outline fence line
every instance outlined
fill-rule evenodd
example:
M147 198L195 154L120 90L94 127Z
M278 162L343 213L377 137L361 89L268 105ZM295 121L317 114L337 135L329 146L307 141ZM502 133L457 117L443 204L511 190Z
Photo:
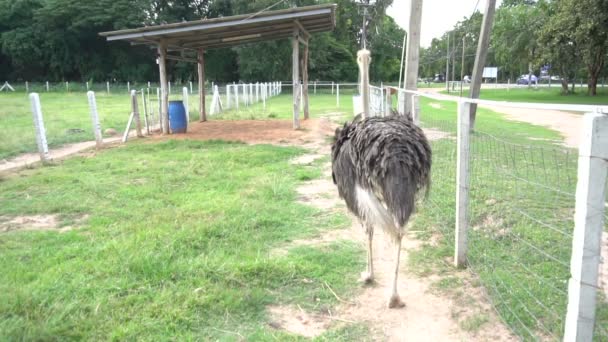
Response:
M434 142L434 164L456 169L455 182L434 186L434 192L442 192L440 196L431 196L428 210L435 210L442 223L447 218L456 230L442 230L446 237L455 241L455 263L460 266L467 265L483 282L498 313L517 335L527 340L559 339L585 341L608 339L608 303L598 284L598 270L602 230L608 230L606 208L608 159L608 106L601 106L512 103L453 97L398 89L397 98L411 104L413 95L441 101L452 101L458 104L458 116L440 118L433 113L422 113L421 126L433 130L441 125L448 134L458 133L456 148L452 140L444 139ZM522 143L513 133L497 136L484 131L483 118L478 119L474 131L470 128L468 107L471 103L527 109L552 109L585 112L586 127L583 136L588 140L580 147L577 159L569 149L540 143L534 144L524 136ZM453 203L437 203L441 196L453 197ZM407 108L397 103L397 110L405 115ZM456 216L448 211L450 207L456 209Z

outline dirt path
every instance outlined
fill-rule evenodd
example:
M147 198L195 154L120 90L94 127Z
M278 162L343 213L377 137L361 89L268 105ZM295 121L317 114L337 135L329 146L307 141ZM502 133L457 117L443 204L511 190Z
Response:
M406 305L405 309L390 309L386 307L387 291L394 262L394 250L388 237L378 230L374 237L374 262L376 274L376 285L363 287L354 298L343 298L336 293L342 304L323 315L307 313L298 308L274 306L268 309L273 321L271 325L307 337L313 337L319 335L338 322L345 322L367 325L371 332L371 339L381 341L510 341L516 340L495 316L489 305L483 300L481 290L473 288L467 289L467 305L462 303L457 299L433 290L437 277L419 277L407 270L407 260L411 251L420 248L421 243L411 235L404 237L399 282L399 292ZM325 171L322 179L305 183L298 190L301 202L328 210L346 210L331 179L331 167L329 163L324 166ZM310 141L303 146L312 152L292 162L305 164L330 153L330 147L325 136L333 133L333 125L327 120L320 119L304 138ZM364 234L357 220L353 218L352 224L348 229L326 232L315 238L295 241L276 252L282 254L292 247L305 245L316 246L342 240L354 241L365 248ZM462 322L472 317L483 317L484 323L470 333L461 328ZM428 132L429 139L441 139L446 135ZM471 277L465 272L460 272L462 277ZM471 305L470 301L475 301L476 305Z
M529 109L511 108L499 106L491 106L481 105L480 107L488 109L505 115L506 118L510 120L524 122L546 127L554 130L560 133L564 139L564 145L573 148L578 148L580 141L580 133L582 125L582 116L563 111L549 110ZM421 88L420 91L430 93L439 93L444 88ZM453 98L458 98L454 96Z

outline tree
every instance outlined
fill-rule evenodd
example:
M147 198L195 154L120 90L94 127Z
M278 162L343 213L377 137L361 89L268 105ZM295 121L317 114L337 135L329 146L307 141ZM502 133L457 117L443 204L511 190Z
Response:
M543 44L546 50L546 55L554 65L558 65L565 75L571 77L575 74L579 60L586 66L588 77L588 94L593 96L597 95L597 85L598 79L603 69L608 51L608 2L604 0L560 0L552 3L552 15L544 27L541 35Z
M532 74L538 55L538 33L546 20L544 18L544 11L538 6L534 4L514 4L509 6L502 6L497 12L491 39L496 61L502 67L503 72L507 72L512 76L514 70L516 75L519 75L521 70L527 70L528 74Z

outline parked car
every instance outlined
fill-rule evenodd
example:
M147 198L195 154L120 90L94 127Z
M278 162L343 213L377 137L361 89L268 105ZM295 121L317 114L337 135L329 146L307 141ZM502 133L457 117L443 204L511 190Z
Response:
M537 84L538 83L538 79L534 74L530 75L524 74L526 75L521 75L518 79L516 83L519 85Z
M445 76L442 74L435 74L434 77L433 82L438 83L446 82L445 81Z

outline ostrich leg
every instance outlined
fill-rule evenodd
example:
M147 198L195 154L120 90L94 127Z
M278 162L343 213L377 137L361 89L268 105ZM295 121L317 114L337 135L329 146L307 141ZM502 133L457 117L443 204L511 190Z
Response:
M395 243L397 251L396 255L395 264L395 269L394 273L392 290L390 300L389 298L388 307L391 308L401 308L405 306L405 305L401 300L398 294L397 287L397 282L399 271L399 263L400 259L401 243L402 238L403 237L399 236L395 238Z
M373 259L373 255L372 251L373 247L372 245L373 237L373 225L369 224L362 224L365 228L366 233L368 238L367 259L367 266L366 271L361 273L360 281L365 284L370 284L374 282Z

